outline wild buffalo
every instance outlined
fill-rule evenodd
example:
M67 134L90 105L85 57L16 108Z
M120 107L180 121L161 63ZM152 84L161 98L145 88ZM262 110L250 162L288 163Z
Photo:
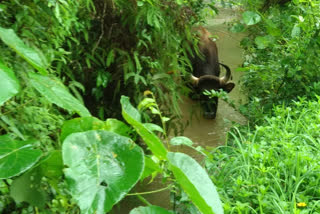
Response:
M218 91L221 89L229 93L233 89L235 85L233 82L228 82L231 76L230 68L226 65L219 63L217 46L215 42L211 39L211 35L206 29L202 27L198 27L196 30L198 34L199 38L198 47L200 54L196 54L196 50L190 60L192 64L193 71L193 75L191 75L191 81L193 86L194 92L198 95L202 107L204 112L204 117L210 119L214 119L216 115L218 103L218 98L216 97L209 99L210 98L202 93L206 90L211 91L212 89ZM220 73L220 65L224 67L226 71L226 75L222 77L219 77Z

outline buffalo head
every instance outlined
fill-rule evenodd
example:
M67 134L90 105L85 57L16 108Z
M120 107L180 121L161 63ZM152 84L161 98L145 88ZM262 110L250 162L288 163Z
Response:
M210 98L202 93L206 90L210 91L213 90L218 91L221 89L226 92L229 93L234 88L235 84L232 82L228 82L231 76L231 72L229 67L223 64L219 63L221 65L226 69L226 75L222 77L219 77L215 75L205 75L198 77L191 75L191 81L193 85L195 91L200 99L200 102L204 112L204 117L208 119L214 119L216 116L217 109L218 103L218 97Z

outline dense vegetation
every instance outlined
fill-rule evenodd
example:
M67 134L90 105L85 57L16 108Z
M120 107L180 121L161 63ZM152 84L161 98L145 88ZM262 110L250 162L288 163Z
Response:
M169 139L169 131L178 131L179 115L178 101L181 95L188 93L184 77L191 70L188 57L193 38L191 26L205 22L206 14L217 11L213 2L198 0L185 1L181 0L73 0L48 1L27 0L23 1L5 1L0 4L0 213L106 213L127 195L137 196L146 207L135 208L131 213L172 213L160 207L153 206L141 195L129 192L137 182L160 175L169 185L165 189L172 191L175 213L255 213L320 213L319 197L319 142L320 107L319 92L320 0L262 0L220 1L226 5L236 5L242 9L242 17L229 27L232 32L247 32L247 37L240 42L245 51L245 59L242 67L238 69L244 73L242 80L243 90L248 96L248 102L239 109L249 118L249 126L233 128L225 145L215 149L210 153L200 148L195 149L207 158L205 162L207 172L192 158L182 153L172 152L172 147L183 144L193 148L191 140L182 136Z
M320 100L310 101L303 99L294 103L292 107L278 106L273 109L274 117L268 117L263 120L263 125L257 126L253 129L247 128L236 129L231 133L228 145L216 148L214 152L213 160L207 162L207 167L214 182L220 189L219 193L224 203L225 213L320 213L320 206L319 202L320 194L319 189L320 181L319 172L320 174L319 162Z
M181 137L168 139L168 126L174 124L174 118L179 112L177 105L180 94L188 90L180 84L191 64L187 58L193 38L191 31L192 25L203 22L206 12L213 4L202 1L160 0L133 1L121 0L93 1L89 0L73 1L64 0L50 1L27 0L0 2L0 103L1 107L0 124L0 213L105 213L111 211L112 207L125 197L138 181L159 174L172 183L166 189L184 189L197 208L205 213L222 213L222 206L214 185L205 171L193 158L181 153L171 152L169 145L192 144L189 139ZM170 213L160 207L149 206L133 209L132 213L157 211L163 213ZM146 205L150 205L141 195L137 195ZM201 183L195 175L195 171L202 176ZM154 118L162 127L149 122ZM128 95L137 108L130 104ZM172 118L164 117L163 112Z
M316 99L316 95L319 94L319 57L320 51L319 47L320 43L319 30L320 30L319 21L320 16L319 1L291 1L285 4L276 4L261 13L258 8L249 5L250 10L256 10L256 18L247 29L250 36L243 40L242 44L247 52L243 70L245 74L243 82L251 101L248 106L248 115L252 121L258 122L262 115L271 113L273 105L285 103L289 106L291 101L297 101L300 97L305 96L311 99ZM234 26L234 30L245 30L243 24L239 23ZM262 1L247 1L247 4L254 5L253 2L264 2ZM248 11L243 14L250 13L255 13L252 11ZM262 5L257 3L255 6Z
M245 10L240 21L235 22L231 27L231 31L238 32L246 31L248 36L242 40L241 44L245 50L245 60L242 68L238 69L244 72L242 81L244 91L248 94L248 103L241 108L242 112L248 116L250 124L248 127L234 127L225 146L220 146L213 151L213 158L207 159L206 164L214 182L218 187L221 199L224 204L225 213L320 213L319 198L319 159L319 104L319 58L320 2L299 0L285 1L272 1L251 0L242 2Z

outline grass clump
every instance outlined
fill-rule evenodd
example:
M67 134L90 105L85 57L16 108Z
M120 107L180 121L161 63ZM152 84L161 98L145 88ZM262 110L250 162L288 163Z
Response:
M214 182L219 187L220 195L224 204L225 213L320 213L320 191L319 187L320 183L320 168L319 164L320 160L319 152L320 146L320 98L316 101L308 101L305 99L301 99L293 104L289 107L281 106L273 107L274 116L265 118L263 125L257 126L253 129L235 128L230 134L228 145L217 147L214 151L213 160L207 160L206 164Z

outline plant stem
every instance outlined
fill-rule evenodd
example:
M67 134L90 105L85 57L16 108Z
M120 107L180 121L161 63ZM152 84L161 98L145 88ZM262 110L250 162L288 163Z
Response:
M3 182L3 184L4 182L9 189L10 185L6 179L2 180Z
M154 99L156 103L156 107L159 113L160 118L162 125L164 137L168 148L167 147L168 151L170 149L170 145L168 141L168 137L166 131L166 125L164 120L163 122L163 117L159 107L156 101L156 99L154 95L152 94L151 94L153 99Z
M147 192L134 193L130 193L126 195L128 196L133 196L140 195L151 194L163 191L168 189L172 187L172 185L169 185L169 186L156 190L151 191Z
M146 204L147 206L151 206L152 204L143 197L141 195L137 195L138 199L142 202Z

